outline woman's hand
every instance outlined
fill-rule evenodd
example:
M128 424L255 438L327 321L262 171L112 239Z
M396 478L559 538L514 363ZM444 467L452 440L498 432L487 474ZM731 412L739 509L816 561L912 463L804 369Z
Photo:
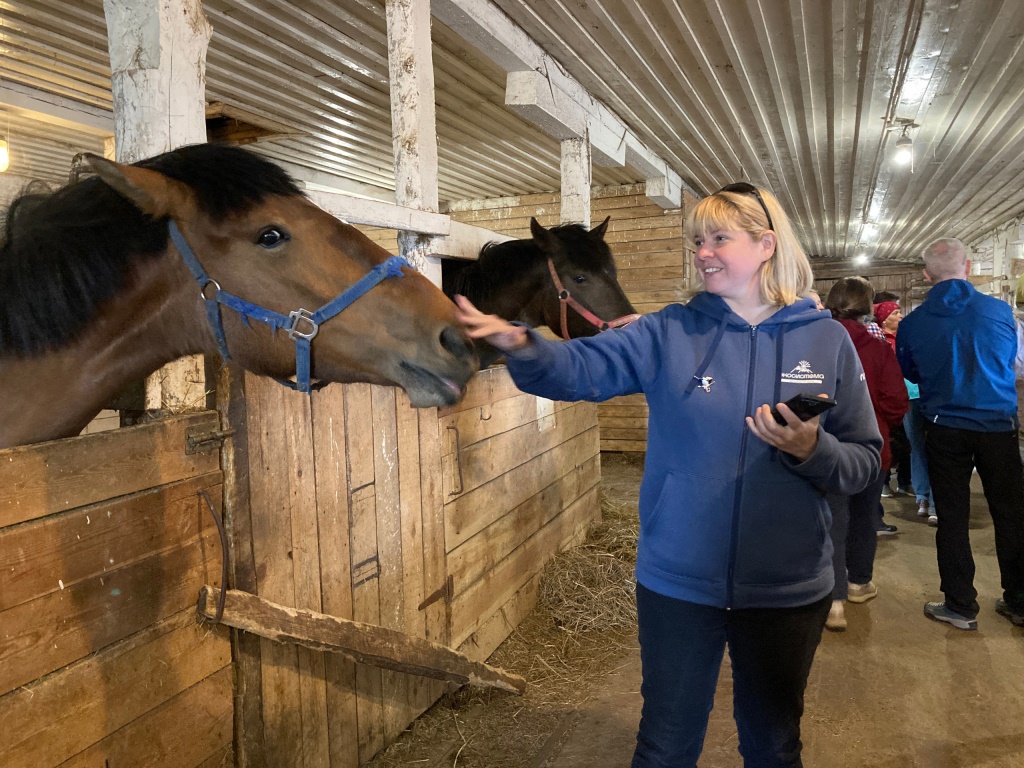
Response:
M495 315L484 314L473 305L465 296L455 295L455 302L457 306L456 317L465 326L470 337L476 339L483 339L501 351L508 352L523 348L529 344L529 337L525 328L521 326L514 325Z
M807 460L817 447L819 419L818 415L806 421L801 421L785 403L779 403L776 407L787 423L786 427L777 423L771 413L771 407L766 404L759 406L752 417L746 417L746 423L751 432L765 442L780 450L793 456L802 462Z

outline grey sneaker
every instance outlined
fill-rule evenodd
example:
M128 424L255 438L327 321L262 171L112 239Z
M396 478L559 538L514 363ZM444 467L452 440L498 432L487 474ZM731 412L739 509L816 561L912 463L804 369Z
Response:
M997 613L1006 618L1015 626L1024 627L1024 614L1011 610L1007 602L1003 599L998 599L995 604L995 609Z
M863 603L876 597L878 593L877 586L870 580L867 584L860 585L852 582L848 584L848 601L852 603Z
M925 616L933 620L947 623L958 629L972 631L977 630L977 623L976 619L967 617L955 612L948 608L944 602L927 602L924 607L924 612Z

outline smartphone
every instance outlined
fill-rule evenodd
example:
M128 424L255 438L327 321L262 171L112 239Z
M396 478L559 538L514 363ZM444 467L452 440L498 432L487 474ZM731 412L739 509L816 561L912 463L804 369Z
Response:
M800 393L784 402L801 421L806 421L836 405L835 400L809 393ZM776 422L782 425L786 425L786 421L778 410L773 407L771 413Z

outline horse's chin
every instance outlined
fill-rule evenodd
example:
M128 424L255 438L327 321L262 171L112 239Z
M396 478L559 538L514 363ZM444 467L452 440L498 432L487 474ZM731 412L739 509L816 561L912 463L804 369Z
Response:
M441 376L411 362L403 361L399 365L395 383L405 391L412 405L418 408L447 406L456 404L464 394L464 384L450 378Z

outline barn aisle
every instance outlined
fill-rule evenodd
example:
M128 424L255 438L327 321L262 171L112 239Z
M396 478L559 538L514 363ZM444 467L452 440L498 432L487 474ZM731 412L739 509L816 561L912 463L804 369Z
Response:
M825 633L810 679L804 723L804 765L835 768L954 768L962 766L1018 767L1024 759L1024 631L995 614L992 603L1000 596L991 521L976 476L972 503L972 541L978 571L976 582L982 607L978 632L967 633L927 620L922 614L923 602L940 598L934 552L934 530L918 517L912 496L885 500L888 521L899 525L900 535L879 542L875 579L881 595L867 604L847 606L849 629L844 633ZM595 684L592 701L550 742L530 767L586 768L629 765L640 708L638 651L632 651ZM731 712L731 682L726 660L700 766L704 768L724 768L741 765ZM640 467L608 460L605 464L606 481L621 489L628 484L628 473L640 474Z

